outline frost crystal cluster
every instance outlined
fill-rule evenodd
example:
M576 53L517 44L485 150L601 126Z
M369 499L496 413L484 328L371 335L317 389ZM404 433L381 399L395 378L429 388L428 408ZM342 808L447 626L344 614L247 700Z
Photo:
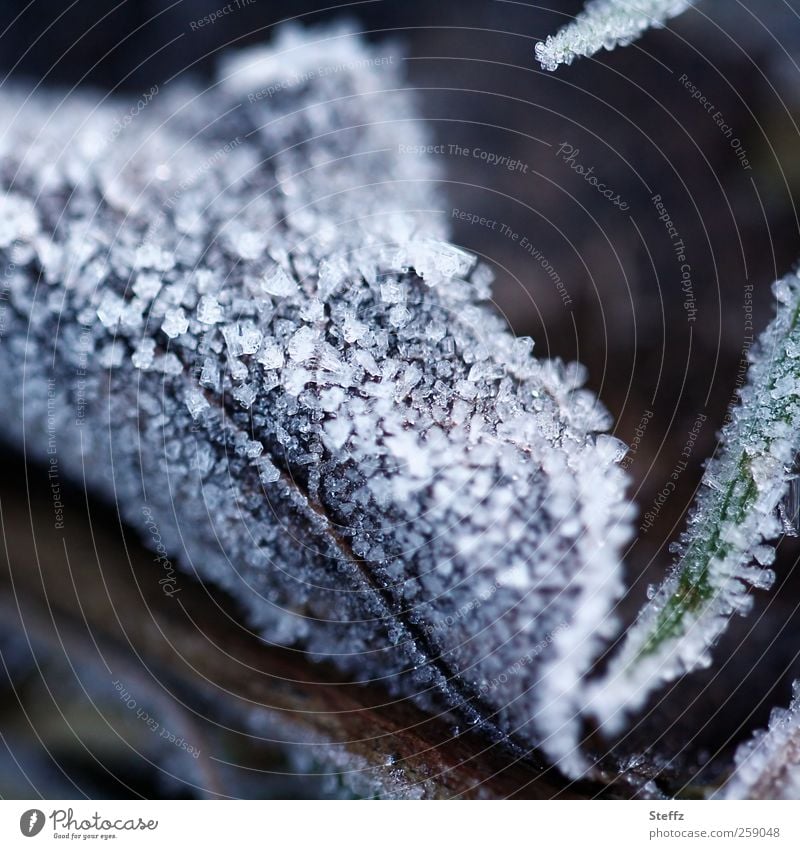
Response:
M673 571L640 614L604 680L593 686L587 707L611 730L619 729L627 711L641 706L654 688L688 671L711 664L710 650L734 613L747 614L753 602L748 587L769 589L775 577L770 568L776 551L765 543L780 536L783 529L778 509L794 476L792 471L800 445L800 277L792 274L774 284L778 312L752 352L748 380L722 434L719 455L709 463L703 479L704 486L676 550L678 560Z
M7 435L24 442L29 454L116 500L129 523L143 527L143 507L185 569L224 587L237 598L266 639L330 659L356 678L380 679L394 692L434 708L455 708L496 731L537 745L575 771L581 680L614 627L613 605L621 593L620 548L630 538L632 511L624 496L625 476L616 463L625 447L606 434L610 417L583 385L583 368L534 358L531 339L516 338L488 305L491 275L473 256L447 243L429 165L397 154L398 144L425 144L426 138L396 73L345 30L288 31L271 51L242 52L223 66L217 83L204 92L182 84L164 89L119 132L117 108L88 99L1 94L4 113L14 117L0 139L0 245L8 294L0 344L0 386L8 401Z
M618 46L626 46L641 36L647 28L663 26L666 20L680 14L693 4L694 0L591 0L573 22L565 26L556 34L537 44L535 48L536 58L546 70L554 71L562 64L570 64L578 57L588 57L603 49L611 50Z
M793 699L788 709L774 708L771 713L768 730L756 732L751 740L741 745L735 754L735 771L718 796L727 799L800 799L800 682L795 682Z

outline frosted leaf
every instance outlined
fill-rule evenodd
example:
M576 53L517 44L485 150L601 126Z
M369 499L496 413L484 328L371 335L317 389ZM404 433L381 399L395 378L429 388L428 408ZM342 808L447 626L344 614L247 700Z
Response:
M663 26L668 19L678 15L691 6L695 0L589 0L582 12L578 14L574 21L535 46L535 57L546 70L554 71L562 64L571 64L575 58L591 56L602 49L610 50L617 46L625 46L640 37L645 30L651 27Z
M338 664L341 674L360 680L378 677L392 693L440 713L444 705L497 740L511 733L524 747L536 746L573 775L587 765L579 753L583 683L614 627L616 603L623 589L619 555L632 533L619 442L597 436L611 421L576 367L533 357L531 340L517 340L489 304L491 275L471 254L447 242L436 173L428 160L396 156L397 133L409 144L429 143L397 66L361 61L378 55L358 38L339 29L305 36L296 28L277 53L258 49L228 61L220 85L167 87L94 163L77 162L85 113L112 125L116 107L74 92L63 109L2 87L0 105L14 119L4 136L0 182L38 187L41 162L51 159L55 180L28 197L41 238L51 241L53 294L29 327L23 300L39 270L35 255L18 265L4 339L26 339L27 347L2 344L0 378L7 438L21 440L24 398L25 434L48 431L47 380L56 377L65 394L56 409L60 468L116 500L127 521L142 528L142 503L151 504L175 562L228 589L264 637ZM319 62L328 45L348 60L315 82L270 91L269 86ZM94 344L82 378L76 373L73 341L84 320ZM185 235L187 213L165 208L164 199L177 196L202 211L202 226ZM79 378L108 389L84 399L79 433L75 425ZM116 339L121 352L108 375L98 354ZM90 173L62 188L78 164ZM434 627L451 616L453 627Z
M710 662L710 650L734 613L745 615L753 604L747 588L768 589L774 581L774 573L764 567L772 563L775 553L764 543L779 536L782 530L777 510L793 483L794 475L789 472L800 449L800 363L789 352L800 340L800 280L794 272L774 285L778 312L751 351L751 367L728 425L722 430L719 454L707 465L704 482L677 549L679 555L673 570L640 613L603 679L591 686L586 709L612 732L621 729L629 713L641 707L655 688Z
M789 709L776 708L772 710L767 731L756 731L752 739L740 745L735 754L735 770L716 797L731 800L800 800L800 682L794 682L792 700Z

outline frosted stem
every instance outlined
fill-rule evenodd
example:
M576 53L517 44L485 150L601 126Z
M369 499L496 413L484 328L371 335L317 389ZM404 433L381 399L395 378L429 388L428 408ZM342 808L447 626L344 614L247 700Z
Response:
M575 58L591 56L603 48L610 50L617 46L626 46L641 36L647 28L663 26L666 20L681 13L693 4L694 0L591 0L573 22L565 26L556 34L537 44L535 48L536 58L546 70L554 71L562 64L571 64Z
M662 683L711 662L710 650L734 612L746 614L753 603L747 586L767 589L775 578L768 566L774 561L774 550L763 543L780 535L782 528L776 511L789 486L794 459L800 447L800 321L800 282L794 273L773 286L778 303L776 316L764 332L752 354L748 380L721 436L719 455L708 465L703 486L680 542L678 561L670 575L642 611L603 680L592 687L588 711L604 721L606 729L613 731L621 727L626 713L641 706L652 691Z
M735 770L718 795L726 799L762 799L766 800L789 799L800 799L800 682L795 682L793 698L789 710L778 708L772 710L767 731L757 731L752 739L739 746L735 756Z

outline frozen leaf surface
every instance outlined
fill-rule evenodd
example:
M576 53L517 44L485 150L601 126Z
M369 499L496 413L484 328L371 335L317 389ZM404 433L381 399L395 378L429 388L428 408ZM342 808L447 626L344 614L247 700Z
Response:
M603 49L610 50L618 46L626 46L641 36L648 28L663 26L665 21L681 13L693 4L694 0L589 0L584 9L573 21L535 47L536 58L546 70L554 71L562 64L571 64L577 57L588 57Z
M4 427L36 457L116 500L129 523L144 527L143 509L183 568L228 589L266 639L333 660L354 678L381 680L392 692L538 746L575 773L582 679L615 624L611 611L622 590L618 553L632 532L618 441L601 433L611 423L577 365L533 358L531 339L517 339L489 305L491 275L472 255L445 241L433 171L419 158L396 156L397 140L422 145L427 139L396 73L346 30L285 31L272 51L250 50L229 61L210 90L166 89L120 134L111 134L116 109L74 95L61 107L56 99L3 94L3 109L16 117L0 140L3 260L10 283L0 378L8 409ZM309 74L326 62L336 73Z

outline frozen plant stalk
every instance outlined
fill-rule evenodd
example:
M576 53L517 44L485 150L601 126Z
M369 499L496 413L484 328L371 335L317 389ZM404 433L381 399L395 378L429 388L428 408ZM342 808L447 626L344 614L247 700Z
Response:
M666 20L680 14L693 4L694 0L591 0L573 22L565 26L556 34L537 44L535 48L536 58L546 70L554 71L562 64L570 64L578 57L587 57L593 55L603 48L610 50L618 46L626 46L641 36L645 30L651 27L663 26Z
M776 708L772 710L767 731L757 731L752 739L739 747L735 755L735 770L718 795L726 799L753 799L776 800L800 799L800 682L794 682L792 703L788 709Z
M147 515L184 568L228 589L267 639L333 660L357 679L380 679L393 692L438 710L456 710L468 721L538 746L575 772L582 679L614 625L612 610L622 590L619 553L632 531L618 442L604 433L610 417L583 384L582 367L534 358L531 339L517 339L488 305L490 274L473 256L445 242L434 173L421 158L398 155L397 142L427 143L402 84L358 39L344 31L287 31L270 51L248 51L229 59L211 90L165 89L112 141L114 109L75 96L62 107L48 97L1 96L10 120L0 141L0 242L9 295L0 347L0 389L8 399L4 428L36 458L58 457L58 469L116 500L128 521L142 529ZM338 67L335 75L302 73L325 63Z
M603 680L593 686L587 708L612 732L620 728L627 712L639 708L657 686L684 673L711 664L710 650L733 613L746 614L753 603L747 587L770 588L775 575L768 567L774 559L774 549L764 544L783 532L777 509L789 486L792 467L800 445L800 280L795 272L774 285L778 311L752 353L747 383L721 435L721 448L707 468L702 489L678 548L679 559L673 571L642 611Z

